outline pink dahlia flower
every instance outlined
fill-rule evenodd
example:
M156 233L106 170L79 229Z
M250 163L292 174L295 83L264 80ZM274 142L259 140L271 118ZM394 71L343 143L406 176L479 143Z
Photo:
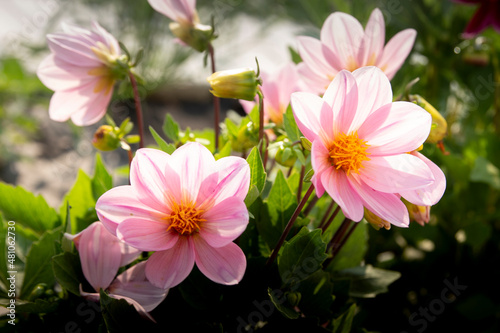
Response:
M360 22L350 15L342 12L335 12L326 19L321 30L320 40L305 36L298 37L298 51L303 60L298 66L299 73L310 87L319 93L323 93L335 76L342 70L354 71L358 68L366 66L378 66L391 80L402 65L413 47L416 34L415 29L407 29L396 34L384 47L385 39L385 25L383 15L380 10L374 8L364 31Z
M295 118L301 131L312 143L312 165L314 172L312 180L319 197L326 191L342 209L344 215L354 221L361 221L365 208L381 218L397 226L405 227L409 225L408 211L400 198L402 196L409 201L418 204L425 202L434 204L439 199L436 191L429 195L429 200L422 198L419 191L435 184L435 178L429 165L420 158L409 153L421 146L429 134L431 125L431 117L425 110L413 103L407 102L392 102L392 93L389 80L379 68L371 66L359 69L351 73L345 70L338 73L326 91L322 98L310 93L298 92L292 94L291 102Z
M266 124L270 121L280 126L283 121L283 115L286 111L290 102L290 97L293 92L302 91L300 84L300 79L297 71L297 67L292 63L289 63L270 74L265 72L261 72L260 76L262 80L261 90L264 97L264 117ZM243 107L246 113L250 113L253 108L256 104L255 102L240 100L240 103Z
M192 25L200 22L196 11L196 0L147 0L153 9L175 21L182 24L190 24Z
M479 7L467 26L463 34L464 38L472 38L478 34L491 25L496 31L500 33L500 0L453 0L454 2L468 4L479 4Z
M233 242L246 228L249 218L248 212L244 202L249 186L250 172L248 163L244 159L237 157L225 157L216 161L208 149L198 143L191 142L182 146L170 155L156 149L139 149L131 164L130 179L131 185L121 186L112 189L101 196L96 203L97 214L104 225L126 243L143 251L155 251L147 261L146 268L146 276L156 287L169 288L181 283L190 273L195 263L203 274L215 282L228 285L239 283L243 276L246 268L246 259L242 250Z
M84 276L97 293L83 291L80 285L80 294L90 300L99 301L99 289L107 290L110 297L118 299L125 299L129 304L133 305L140 314L151 319L151 315L146 313L151 311L165 299L168 290L153 286L145 277L145 263L140 263L128 269L114 279L120 267L130 264L138 257L141 251L124 243L114 236L99 222L95 222L77 235L64 235L73 241L79 253Z
M52 120L62 122L71 119L77 126L84 126L93 124L100 120L105 114L113 92L113 88L116 78L113 68L120 56L120 48L117 40L98 24L93 22L93 31L91 31L68 25L63 25L64 33L48 34L47 38L51 54L44 59L38 68L37 74L42 83L55 92L51 99L49 107L49 115Z

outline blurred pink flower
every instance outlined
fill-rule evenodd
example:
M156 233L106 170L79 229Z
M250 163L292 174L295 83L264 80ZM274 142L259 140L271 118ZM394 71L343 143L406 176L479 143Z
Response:
M433 204L439 200L436 195L429 195L429 198L421 198L419 190L435 184L435 178L431 169L422 159L406 152L412 152L422 145L429 134L431 125L431 117L425 110L411 102L392 102L392 92L389 80L379 68L371 66L361 68L351 73L345 70L338 73L326 91L322 98L310 93L298 92L292 94L291 102L297 124L302 132L312 143L312 165L314 172L312 180L319 197L326 191L342 209L345 216L355 221L363 219L364 207L381 218L397 226L405 227L409 225L408 211L400 198L402 196L409 201L418 204L422 202Z
M246 228L249 218L248 212L244 202L249 186L250 172L248 163L244 159L237 157L225 157L216 161L208 149L198 143L191 142L182 146L170 155L156 149L139 149L131 164L130 179L131 185L121 186L112 189L101 196L97 201L96 208L99 218L108 229L129 245L145 251L155 251L147 261L146 268L146 276L155 285L162 288L170 288L182 282L190 273L195 263L203 274L215 282L228 285L237 284L242 278L246 268L246 259L242 250L233 242Z
M120 48L117 40L98 24L93 22L93 31L63 24L64 33L47 34L48 45L52 53L44 59L38 68L37 74L42 83L55 92L51 99L49 107L49 115L52 120L63 122L70 118L77 126L84 126L93 124L100 120L105 114L113 92L113 87L117 76L113 71L113 66L120 55Z
M107 290L109 296L118 299L125 299L128 303L133 305L140 314L152 319L147 312L151 311L165 299L168 290L153 286L145 277L143 262L133 266L114 279L120 267L130 264L140 255L141 251L124 243L114 236L99 222L95 222L78 234L74 235L65 234L66 238L72 240L79 253L83 273L86 279L97 293L91 293L80 290L81 295L91 300L99 301L99 289Z
M186 24L194 24L199 23L198 16L196 10L196 0L148 0L149 4L157 11L162 14L179 23Z
M300 85L300 79L296 67L293 63L289 63L270 74L263 72L259 73L262 80L261 90L264 97L264 117L265 123L272 122L279 126L283 123L283 114L285 113L290 102L290 97L293 92L305 90ZM250 113L257 102L251 101L240 100L240 104L241 104L246 113Z
M454 2L468 4L479 4L479 7L467 26L463 34L464 38L473 38L478 34L491 25L496 31L500 33L500 0L453 0Z
M415 29L407 29L397 33L384 47L385 39L385 25L382 12L377 7L372 12L364 31L360 22L350 15L342 12L335 12L326 19L321 30L320 40L305 36L298 37L298 51L303 60L298 67L299 73L310 87L319 93L323 93L336 75L344 69L352 72L358 68L365 66L376 66L383 70L389 79L393 77L402 65L413 47L416 34Z

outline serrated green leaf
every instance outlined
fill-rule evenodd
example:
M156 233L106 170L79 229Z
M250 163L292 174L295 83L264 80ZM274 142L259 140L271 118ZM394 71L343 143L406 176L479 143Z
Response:
M275 307L279 310L282 315L289 319L297 319L300 315L288 302L285 295L284 294L281 290L273 290L270 288L268 288L268 294L271 300Z
M60 214L63 221L67 218L67 207L70 206L70 210L71 230L75 233L82 231L92 223L98 220L95 210L95 205L96 201L94 197L92 186L92 181L88 175L80 169L77 178L73 186L66 195L60 208Z
M91 183L93 196L96 201L104 193L112 188L113 184L112 176L107 170L102 160L101 155L97 152L96 159L94 169L94 174Z
M337 272L334 276L335 279L348 279L351 281L349 295L353 297L368 298L373 298L378 294L383 293L388 291L388 286L399 278L402 275L398 272L374 267L370 265L361 266L345 269Z
M21 187L16 187L0 182L0 211L6 220L12 220L16 222L16 225L21 225L34 231L38 236L47 230L51 230L61 224L58 214L53 208L48 205L44 198L40 195L36 196Z
M351 332L351 328L356 309L356 304L352 304L347 311L346 311L341 315L337 318L333 320L333 333L349 333Z
M163 131L165 135L175 143L176 143L180 140L179 131L179 126L177 122L172 118L170 114L167 114L164 121L163 127Z
M321 230L317 229L312 231L308 231L307 227L303 227L290 241L284 243L282 250L278 257L278 268L282 281L285 286L291 287L296 284L300 283L321 268L323 261L327 258L326 251L327 244L322 239L321 234Z
M50 262L52 257L58 253L58 244L62 235L62 226L53 230L49 230L43 234L39 241L33 243L26 257L25 274L23 283L20 294L20 298L23 299L29 295L35 286L42 282L49 286L53 286L55 282L55 279Z
M175 146L166 142L154 129L152 126L149 126L149 129L155 141L158 145L161 150L169 154L172 154L175 150Z
M79 256L76 253L64 252L53 257L51 260L52 267L54 275L59 284L65 289L74 294L80 296L79 286L85 279L82 272Z
M247 161L250 167L250 189L255 185L259 191L260 194L264 188L266 180L267 175L263 165L263 163L258 150L256 147L254 147L247 158Z
M287 133L288 139L292 142L294 142L300 140L301 133L297 125L294 117L293 112L290 106L289 105L283 117L285 132Z

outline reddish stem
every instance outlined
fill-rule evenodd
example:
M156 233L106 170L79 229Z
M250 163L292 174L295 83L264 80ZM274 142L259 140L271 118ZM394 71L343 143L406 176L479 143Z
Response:
M134 75L130 70L129 72L129 76L131 83L133 91L134 96L136 113L137 117L139 135L140 139L139 146L140 148L144 148L144 142L143 121L143 116L141 103L139 94L138 89L137 82Z

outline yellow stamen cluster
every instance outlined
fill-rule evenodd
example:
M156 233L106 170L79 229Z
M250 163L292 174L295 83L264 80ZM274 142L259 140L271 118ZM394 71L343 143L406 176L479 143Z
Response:
M199 231L201 227L202 222L207 220L202 218L202 216L204 211L195 207L194 203L182 204L173 203L172 211L170 215L164 218L165 219L170 222L170 224L167 230L173 229L182 235L189 235Z
M342 168L348 175L352 172L359 173L359 169L363 167L362 162L364 161L371 160L367 157L368 153L366 151L369 146L365 141L359 138L357 132L354 132L350 134L340 133L335 139L329 151L330 160L332 164L337 170Z

